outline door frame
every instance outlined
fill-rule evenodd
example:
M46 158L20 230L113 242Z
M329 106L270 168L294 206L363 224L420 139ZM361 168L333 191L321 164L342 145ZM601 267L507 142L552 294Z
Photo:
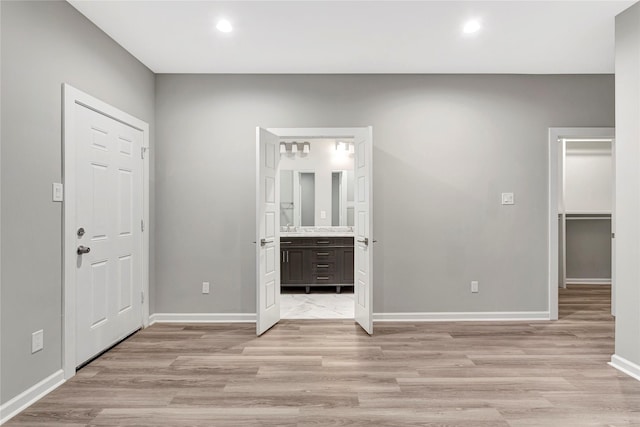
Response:
M615 140L615 127L551 127L548 132L548 253L548 293L549 315L550 320L558 320L559 258L559 229L558 225L559 215L558 203L559 199L560 173L565 171L560 162L564 160L564 153L561 160L559 144L560 139L592 139L605 138ZM615 295L614 291L615 265L612 264L612 312L615 313ZM612 232L615 232L615 206L612 206ZM615 238L612 242L612 254L615 254ZM615 205L615 190L612 198ZM614 178L615 176L615 162L614 164Z
M310 138L351 139L361 137L369 138L372 133L372 126L366 126L364 127L328 127L306 128L301 127L279 128L265 128L265 129L281 138ZM373 309L372 305L374 288L374 284L373 263L370 267L370 281L371 291L369 297L369 301L371 305L372 315L373 316ZM373 210L373 185L370 183L371 190L369 194L370 199L369 204L371 211ZM280 229L276 229L276 239L280 239ZM258 284L256 284L256 302L258 299ZM282 292L278 277L278 292ZM256 268L258 267L259 259L256 259ZM371 245L373 245L373 237L371 236ZM259 174L259 170L256 170L256 174ZM354 307L357 302L354 299ZM256 306L256 312L260 307ZM374 321L372 316L371 322Z
M63 106L62 111L62 147L63 153L62 177L64 188L63 208L62 245L63 320L62 361L65 380L74 377L76 370L76 257L70 255L76 244L76 235L72 232L76 227L76 187L75 183L76 175L75 104L80 105L139 130L143 132L142 150L140 154L143 158L143 213L144 229L141 235L143 240L142 249L142 287L143 297L141 325L145 328L149 323L149 161L149 124L65 83L62 87Z

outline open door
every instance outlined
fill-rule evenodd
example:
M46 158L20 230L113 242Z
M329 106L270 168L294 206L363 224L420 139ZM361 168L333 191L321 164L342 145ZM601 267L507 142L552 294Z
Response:
M355 321L369 334L373 333L372 275L373 245L372 196L372 128L368 127L364 134L358 135L355 139L355 170L354 174L355 192L355 281L354 285L355 301Z
M257 142L257 208L256 246L257 268L257 280L256 325L257 335L261 335L280 320L280 268L279 255L280 251L279 232L279 191L280 187L278 170L279 156L279 140L278 136L264 129L258 127L256 132Z
M612 316L616 317L616 267L616 242L615 238L616 224L616 156L615 152L616 148L615 139L611 139L611 149L612 169L614 172L612 176L612 196L611 219L611 253L612 257L611 262L612 269L611 270L611 312Z

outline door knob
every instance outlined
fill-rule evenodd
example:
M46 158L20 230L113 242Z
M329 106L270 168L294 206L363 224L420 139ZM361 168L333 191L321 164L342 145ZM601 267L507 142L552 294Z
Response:
M90 247L86 247L81 245L82 246L78 246L77 250L77 254L80 255L85 254L90 252Z

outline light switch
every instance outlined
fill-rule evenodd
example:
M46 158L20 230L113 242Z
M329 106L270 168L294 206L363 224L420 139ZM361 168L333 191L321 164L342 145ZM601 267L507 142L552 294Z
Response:
M52 188L52 200L55 202L62 202L63 200L63 184L61 183L53 183Z
M513 205L515 204L514 193L502 193L502 205Z
M321 219L326 219L327 215L326 211L322 210L321 209L320 214Z
M43 349L43 331L42 329L33 333L32 334L32 354L39 351Z

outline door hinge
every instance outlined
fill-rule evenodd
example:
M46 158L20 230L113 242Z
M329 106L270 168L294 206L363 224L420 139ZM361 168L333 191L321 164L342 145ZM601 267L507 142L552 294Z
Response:
M144 302L144 292L141 292L141 304L145 303Z
M143 233L145 228L144 225L144 220L141 220L141 230Z

